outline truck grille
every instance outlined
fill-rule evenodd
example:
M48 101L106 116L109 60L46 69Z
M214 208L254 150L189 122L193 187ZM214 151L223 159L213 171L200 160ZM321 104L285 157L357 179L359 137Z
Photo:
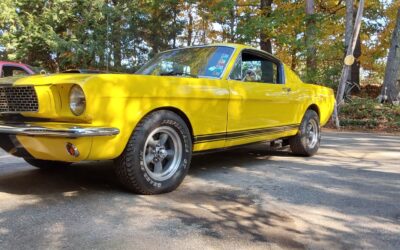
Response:
M0 113L8 113L31 112L38 112L38 99L34 87L30 86L18 86L14 87L10 86L0 86Z

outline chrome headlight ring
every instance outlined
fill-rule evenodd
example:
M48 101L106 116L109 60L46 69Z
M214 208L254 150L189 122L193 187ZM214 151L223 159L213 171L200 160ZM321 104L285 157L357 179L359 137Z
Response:
M83 114L86 108L86 98L83 89L78 85L73 85L70 90L69 99L69 103L70 109L73 114L77 116L79 116Z

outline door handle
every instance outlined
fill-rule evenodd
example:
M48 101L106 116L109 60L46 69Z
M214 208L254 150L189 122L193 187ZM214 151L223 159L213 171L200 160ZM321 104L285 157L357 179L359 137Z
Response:
M292 91L291 90L291 88L287 87L283 87L282 90L288 92Z

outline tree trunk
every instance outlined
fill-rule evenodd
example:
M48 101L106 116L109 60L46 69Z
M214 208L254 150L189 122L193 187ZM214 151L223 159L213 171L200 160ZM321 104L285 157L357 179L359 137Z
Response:
M112 37L113 43L113 56L114 68L119 69L121 66L121 32L120 27L118 24L119 22L112 27L114 28Z
M296 55L298 51L296 50L298 49L292 49L291 58L291 70L295 71L297 67L297 55Z
M113 21L112 28L112 32L113 52L113 56L114 68L116 69L120 69L121 67L121 37L121 22L122 18L121 16L117 16ZM116 8L118 4L118 0L113 0L114 9L115 8Z
M236 33L235 29L236 23L236 6L233 6L231 10L230 11L230 20L229 37L229 42L231 43L235 43L236 41Z
M260 33L260 46L261 50L263 50L269 53L272 53L272 44L271 40L266 34L264 30L261 30ZM261 0L260 3L261 14L263 18L267 18L270 17L272 9L272 6L273 0Z
M356 46L353 54L355 58L355 62L354 63L351 67L350 74L350 81L358 86L360 86L360 71L361 63L359 59L362 53L361 48L361 43L360 34L357 39ZM359 91L360 89L355 87L355 88L352 89L351 93L354 94L359 93Z
M272 43L270 38L269 40L265 34L261 34L260 37L261 38L260 41L260 46L261 50L265 51L271 54L272 52Z
M346 0L346 12L345 31L345 45L344 56L346 56L347 52L349 46L351 46L353 29L354 23L354 12L355 14L354 7L354 0ZM350 75L347 80L347 81L351 82L351 75ZM351 67L349 73L351 74Z
M105 70L105 68L104 64L105 66L104 60L105 62L104 55L104 54L101 50L98 55L99 59L99 62L97 63L97 67L103 70L104 68Z
M396 25L392 35L391 44L388 57L387 62L385 73L384 82L381 92L381 96L387 96L387 102L392 103L399 100L399 90L398 81L400 62L400 7L397 13Z
M189 21L188 24L188 31L187 46L191 46L192 45L193 29L193 18L191 5L188 10L189 13L188 14Z
M353 21L354 15L354 6L353 1L355 0L346 0L346 14L345 33L345 50L344 54L346 55L346 52L351 42L353 29L353 25L354 19Z
M307 81L312 82L316 81L315 80L316 73L317 67L316 57L315 36L316 27L315 12L315 5L314 0L306 0L306 30L305 39L306 47L307 51L306 62Z
M202 44L206 44L206 34L207 26L205 21L203 18L202 22L202 26L203 30L202 34L201 41Z
M174 50L176 48L177 32L177 16L178 10L176 4L173 9L173 46L172 46Z
M351 66L349 74L348 81L360 87L360 71L361 63L359 59L362 53L361 48L361 40L360 33L357 38L356 45L353 54L355 58L355 63ZM354 94L359 93L360 89L361 88L352 88L351 93ZM351 21L355 21L356 17L356 11L353 11L353 20Z

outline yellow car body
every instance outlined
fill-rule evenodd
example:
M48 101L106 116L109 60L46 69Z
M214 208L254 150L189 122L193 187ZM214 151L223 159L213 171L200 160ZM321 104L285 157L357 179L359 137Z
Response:
M114 159L121 155L138 123L148 114L156 110L166 109L174 112L183 118L192 133L193 152L197 152L223 148L267 140L290 137L298 133L300 124L307 109L314 109L319 115L321 125L326 124L334 109L334 96L332 90L325 87L303 83L290 68L284 66L285 84L248 83L236 80L230 80L229 76L237 58L243 50L256 50L245 45L227 44L218 46L231 46L234 51L221 77L217 78L198 78L170 76L155 76L132 74L77 74L65 73L50 75L39 75L22 78L12 83L12 88L27 86L32 86L37 96L38 104L38 112L20 112L16 114L1 114L0 121L1 146L12 154L24 157L24 153L37 159L70 162ZM86 109L82 115L77 116L72 113L69 106L69 94L73 85L79 85L84 91L86 99ZM80 155L72 155L66 151L66 144L74 144ZM90 129L97 131L104 128L105 133L91 134ZM77 136L72 133L86 132Z

